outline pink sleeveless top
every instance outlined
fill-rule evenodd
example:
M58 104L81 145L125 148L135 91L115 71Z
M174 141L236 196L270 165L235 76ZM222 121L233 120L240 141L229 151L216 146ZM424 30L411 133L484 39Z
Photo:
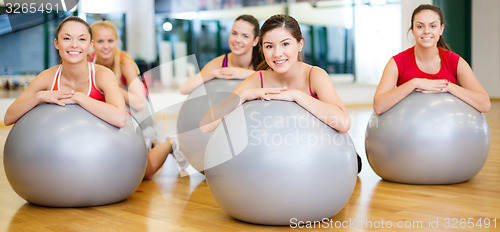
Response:
M89 89L87 95L88 96L94 99L99 100L105 102L105 97L104 93L100 91L97 87L95 83L95 69L94 64L89 62L88 64L89 66ZM60 90L60 79L62 68L62 63L57 70L55 75L54 78L51 89L52 91L56 91Z
M308 78L309 80L309 87L310 95L315 98L318 99L318 96L312 92L311 85L311 74L314 67L314 66L310 69ZM260 77L261 83L261 88L265 88L263 86L263 79L262 70L259 70Z
M226 53L223 60L222 67L225 68L223 67L228 67L228 53Z

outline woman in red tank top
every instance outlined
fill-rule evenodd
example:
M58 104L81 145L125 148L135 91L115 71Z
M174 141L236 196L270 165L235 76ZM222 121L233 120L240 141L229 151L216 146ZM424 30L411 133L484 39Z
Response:
M113 71L120 87L121 95L125 101L125 103L131 107L132 116L150 114L149 109L146 105L147 90L145 86L138 78L139 70L135 62L126 52L119 49L117 43L119 39L115 26L110 21L99 21L92 24L91 28L94 36L94 52L90 54L89 61L106 67ZM175 144L170 137L160 142L157 136L151 135L147 138L153 140L149 142L156 144L148 152L146 172L144 178L151 179L156 172L163 164L169 153L173 153L182 170L187 168L187 162L183 160L181 155L178 155L179 151L175 151ZM150 124L140 128L155 130L154 125ZM160 133L156 130L156 135Z
M93 65L89 65L87 58L88 51L92 48L92 33L88 24L83 20L77 17L71 16L62 21L56 31L56 38L54 42L56 48L59 52L61 64L50 68L40 73L21 94L7 110L4 120L5 125L9 125L14 123L27 112L39 104L49 103L63 106L67 104L78 104L91 113L114 126L121 127L125 126L126 118L126 114L124 101L120 94L118 85L112 72L108 69L97 64L93 70ZM55 79L57 79L57 88L55 85ZM105 101L101 101L103 94ZM93 97L100 98L95 100Z
M487 93L476 78L467 62L456 54L450 51L442 36L444 28L443 17L443 13L438 6L422 4L413 11L411 19L411 25L410 29L415 39L415 46L391 58L386 66L374 97L373 107L376 114L380 114L388 110L411 93L417 91L424 93L430 93L449 92L462 100L481 112L488 112L490 108L490 101Z
M99 21L92 24L91 27L94 39L94 52L91 53L89 57L89 61L102 65L110 69L114 72L120 86L120 90L126 104L137 111L142 111L145 107L145 98L147 95L147 90L145 86L138 77L140 73L137 65L133 59L126 52L119 49L117 45L119 38L115 27L110 21Z
M198 74L188 79L180 88L180 94L188 94L204 83L215 78L230 79L244 79L255 72L257 66L262 60L260 55L258 43L259 23L257 19L250 15L240 15L234 22L228 42L231 52L227 54L219 56L208 62Z

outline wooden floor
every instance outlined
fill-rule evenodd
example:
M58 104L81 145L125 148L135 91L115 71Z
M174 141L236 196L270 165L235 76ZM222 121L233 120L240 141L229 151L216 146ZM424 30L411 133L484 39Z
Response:
M398 184L384 181L374 173L367 162L364 150L364 133L371 110L370 106L349 107L353 123L350 133L355 143L356 149L363 159L363 169L359 176L353 195L343 210L332 218L331 228L320 228L316 225L317 230L329 230L333 227L343 226L348 228L339 231L500 231L500 102L496 101L493 105L491 112L487 114L491 130L491 148L486 164L478 175L470 181L454 185L427 186ZM49 208L32 205L17 196L8 183L4 171L0 171L0 231L155 231L285 231L298 230L285 226L265 226L250 224L232 219L220 209L210 194L203 175L197 174L186 177L179 177L174 161L169 157L162 173L150 181L143 181L136 192L123 202L105 206L86 208L71 208L67 209ZM0 127L0 142L2 151L0 154L3 159L3 146L10 127ZM3 170L3 161L0 168Z

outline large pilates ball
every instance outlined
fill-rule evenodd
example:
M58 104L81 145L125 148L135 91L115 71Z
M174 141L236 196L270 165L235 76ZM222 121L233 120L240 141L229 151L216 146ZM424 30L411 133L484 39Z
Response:
M365 144L368 161L375 172L384 179L389 181L412 184L452 184L467 181L476 175L484 165L489 151L490 135L487 119L478 111L463 101L448 93L423 94L415 91L386 112L380 115L373 114L367 127Z
M230 114L216 129L207 146L205 163L207 183L215 200L226 213L237 219L251 223L271 225L289 225L299 221L317 221L334 216L343 209L353 193L357 177L357 155L349 134L337 132L294 102L256 100L245 103Z
M183 104L179 112L177 126L177 135L180 148L188 162L198 171L203 171L204 169L205 150L210 137L213 133L202 133L199 127L203 114L211 107L231 95L232 91L243 81L240 80L213 79L200 86L190 93L187 99ZM233 98L236 106L239 102L239 98L233 94Z
M147 158L145 143L140 128L134 124L132 117L128 116L126 126L122 128L115 127L98 118L78 105L67 105L63 107L52 104L45 104L35 107L18 120L12 128L7 138L4 149L4 164L6 175L10 184L17 194L29 202L40 205L55 207L84 207L108 204L122 201L134 192L141 182L145 171Z

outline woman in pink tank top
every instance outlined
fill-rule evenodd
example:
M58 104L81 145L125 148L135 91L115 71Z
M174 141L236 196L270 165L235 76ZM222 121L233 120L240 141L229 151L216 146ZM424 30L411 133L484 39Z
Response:
M334 86L328 74L323 69L309 65L301 61L301 53L304 42L298 22L291 16L280 14L271 17L265 21L260 30L259 41L265 61L258 66L259 71L251 75L232 92L240 97L239 106L247 101L258 99L267 100L273 100L294 101L330 127L342 133L346 133L350 127L350 118L347 110L337 94ZM226 100L218 104L205 114L200 124L203 132L212 131L220 123L222 119L215 119L213 115L226 115L235 108L225 106ZM361 158L357 155L358 174L361 170Z
M231 30L231 34L229 36L228 44L231 51L230 53L216 57L205 65L198 74L188 79L180 88L180 94L188 94L190 93L199 86L208 81L216 78L227 79L244 79L255 72L257 66L262 60L260 55L258 43L259 23L257 19L250 15L240 15L235 21Z
M257 65L260 61L260 56L259 49L257 45L258 39L259 24L257 19L250 15L241 15L235 21L230 34L228 42L231 52L213 59L205 65L201 71L196 75L191 77L183 83L179 90L181 94L188 94L206 82L216 78L229 79L244 79L254 72ZM173 135L164 142L158 146L152 149L148 156L148 165L146 170L145 179L151 179L157 171L161 168L169 153L173 154L183 172L189 174L190 171L184 171L190 167L185 165L187 161L177 158L182 156L182 150L176 143L177 140Z
M415 91L426 93L432 93L449 92L462 100L481 112L488 112L491 104L487 93L476 78L467 62L456 54L450 51L442 36L444 25L443 21L444 17L440 8L436 6L423 4L416 8L413 12L411 19L411 25L410 29L415 39L415 46L391 58L386 66L374 97L373 107L376 114L380 114L388 110L411 93Z
M350 118L346 108L340 99L328 74L322 69L318 67L313 67L301 61L300 53L302 50L304 41L300 29L298 22L293 18L287 15L280 14L271 17L265 21L260 30L259 41L265 60L258 68L260 71L253 74L240 84L233 92L240 97L240 105L247 101L257 99L294 101L300 105L326 124L340 132L344 133L348 131L350 127ZM203 122L211 122L210 116L206 114L201 125L207 125L202 128L203 131L209 131L214 129L219 124L215 122L208 124Z
M61 106L68 104L78 104L91 113L114 126L121 127L125 126L126 118L125 104L113 74L110 70L102 66L90 64L87 60L87 55L92 46L92 35L90 27L85 21L77 17L71 16L62 21L56 31L56 38L54 42L56 48L59 52L61 64L50 68L40 73L21 94L8 109L3 122L7 125L13 124L27 112L36 106L43 103L57 104Z

